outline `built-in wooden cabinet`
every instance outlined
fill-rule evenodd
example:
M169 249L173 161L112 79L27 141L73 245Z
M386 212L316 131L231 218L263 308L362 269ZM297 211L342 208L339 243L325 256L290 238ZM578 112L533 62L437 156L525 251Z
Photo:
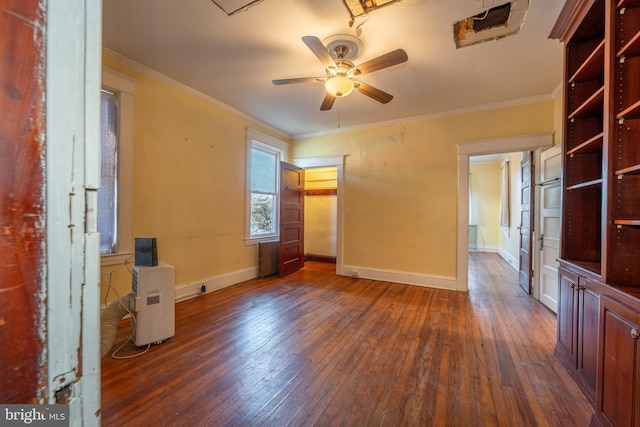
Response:
M640 0L567 0L551 35L561 40L565 45L563 132L563 195L560 257L557 354L596 407L594 424L640 426L640 348L637 343L640 320Z
M556 353L574 378L592 404L595 403L597 370L598 338L598 329L600 309L600 284L577 274L570 270L560 267L559 272L558 338Z

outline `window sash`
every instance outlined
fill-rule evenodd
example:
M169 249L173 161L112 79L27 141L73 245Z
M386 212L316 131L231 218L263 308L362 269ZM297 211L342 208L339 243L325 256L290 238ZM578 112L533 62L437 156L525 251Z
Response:
M284 156L284 149L287 144L248 128L247 138L247 214L245 244L252 244L269 239L277 238L279 234L279 211L280 195L279 191L280 181L280 163ZM262 164L262 171L255 168L255 163Z
M116 254L118 250L118 195L117 189L118 181L118 149L119 143L118 120L119 107L118 102L119 97L117 92L103 89L101 93L101 184L97 192L98 205L97 210L97 227L100 234L100 255Z

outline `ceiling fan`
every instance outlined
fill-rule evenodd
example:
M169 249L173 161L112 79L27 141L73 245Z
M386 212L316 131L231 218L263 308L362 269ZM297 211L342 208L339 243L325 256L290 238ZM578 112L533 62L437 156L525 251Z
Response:
M350 60L357 56L362 45L358 38L347 35L337 35L326 40L327 47L316 36L306 36L301 39L325 66L326 77L309 77L273 80L273 85L280 85L313 82L324 82L326 94L320 109L324 111L331 109L337 97L343 97L355 90L379 102L386 104L392 100L394 96L354 78L408 61L408 57L404 49L397 49L386 54L370 60L355 66Z

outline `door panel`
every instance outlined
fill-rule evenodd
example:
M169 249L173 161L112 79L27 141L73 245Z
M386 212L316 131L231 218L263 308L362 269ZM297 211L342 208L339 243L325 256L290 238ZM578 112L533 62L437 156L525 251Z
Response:
M561 307L558 313L557 335L557 350L563 359L570 360L573 366L577 365L577 332L576 323L577 319L576 315L577 311L577 296L578 276L567 270L559 268L559 299Z
M524 152L521 164L521 211L520 234L519 269L519 281L520 285L529 296L532 292L532 274L532 245L531 236L533 232L533 217L531 210L533 206L533 193L532 189L533 177L533 152Z
M280 256L279 275L283 277L304 267L304 170L288 163L281 162L281 190L280 219Z
M561 208L561 184L560 180L561 168L561 150L560 146L550 148L541 154L540 171L541 169L540 214L540 291L539 300L553 312L557 312L558 298L558 269L559 247L561 224L560 218Z
M0 284L0 340L4 349L0 352L0 403L7 404L34 402L47 395L42 376L46 377L46 359L42 334L46 334L43 295L43 264L45 243L44 180L43 160L45 156L44 139L45 112L44 93L45 48L44 37L46 11L41 1L2 2L0 20L0 84L3 89L0 99L0 197L2 208L0 216L0 260L3 269Z
M633 419L638 415L633 413L638 394L637 375L638 341L629 333L640 328L640 315L606 297L603 297L601 312L603 316L601 323L602 360L600 364L602 371L599 375L600 382L598 409L612 425L627 426L636 425Z
M578 370L587 378L591 381L591 386L588 390L595 390L597 373L598 336L600 305L600 289L599 285L580 278L579 297L579 330L578 334L580 338L578 349Z

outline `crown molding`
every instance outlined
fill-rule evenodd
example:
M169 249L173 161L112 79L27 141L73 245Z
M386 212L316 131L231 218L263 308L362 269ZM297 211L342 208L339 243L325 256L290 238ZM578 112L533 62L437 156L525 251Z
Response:
M354 131L378 128L383 127L400 125L414 122L455 116L504 108L532 104L554 100L553 94L523 98L512 100L457 109L445 111L437 113L398 119L370 124L347 127L342 127L339 129L314 133L302 134L297 134L293 135L293 140L344 133Z
M212 97L207 95L173 79L126 57L110 49L102 47L102 52L104 56L114 60L128 67L145 74L166 84L180 90L201 100L242 118L255 123L275 133L285 140L290 141L293 136L264 122L242 111L228 105Z

